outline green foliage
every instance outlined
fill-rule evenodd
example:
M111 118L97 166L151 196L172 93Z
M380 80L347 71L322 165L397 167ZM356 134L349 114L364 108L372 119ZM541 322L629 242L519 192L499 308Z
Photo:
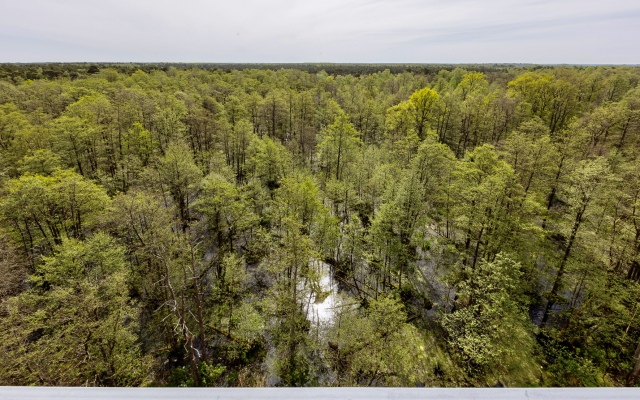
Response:
M151 378L150 358L141 353L136 333L138 313L128 300L127 282L127 271L123 248L116 245L111 238L103 234L98 234L83 242L72 239L64 240L54 256L44 258L44 262L30 279L35 286L4 303L3 323L10 328L2 332L3 361L0 365L4 384L76 385L121 386L148 384Z
M425 138L428 128L428 124L440 106L440 102L439 95L433 90L429 88L424 88L413 93L408 101L408 110L417 136L421 139Z
M322 139L318 146L318 158L321 164L321 168L325 171L327 177L335 176L335 180L341 180L351 171L350 168L357 151L361 143L358 133L350 122L345 114L341 114L334 119L333 123L326 128L322 134Z
M442 325L448 334L451 347L455 350L470 373L479 375L489 369L505 374L509 374L510 361L517 357L528 358L533 357L533 346L532 327L527 318L522 296L520 281L522 273L520 264L499 253L493 262L481 262L474 270L469 272L464 280L458 284L458 308L453 312L442 317Z
M20 171L22 174L47 175L51 175L55 170L60 168L61 164L61 159L57 154L47 149L38 149L30 155L26 155L21 161L22 166L20 167Z
M95 223L98 215L104 210L109 200L103 189L94 183L69 170L56 170L49 176L25 174L16 179L9 180L5 186L5 195L0 201L0 210L2 219L15 235L19 236L26 252L35 255L39 253L47 253L53 250L53 246L61 243L63 238L83 238Z
M262 139L255 137L251 142L248 150L249 158L247 162L250 175L257 178L267 187L272 190L279 187L281 180L286 174L291 166L290 156L283 146L269 138Z
M210 365L205 362L198 363L198 373L201 379L201 386L208 387L217 386L221 376L225 373L226 369L225 367L220 365L214 366ZM167 383L167 386L174 387L194 387L195 383L192 376L190 376L190 372L184 367L178 367L172 371Z
M228 181L222 176L216 173L212 173L203 179L201 186L201 196L194 204L194 208L205 216L212 236L217 238L217 244L219 247L228 246L230 250L233 246L234 240L255 225L256 216L253 214L248 201L242 192L232 183Z
M5 384L84 385L395 385L637 385L640 374L639 285L640 273L640 67L364 65L314 64L289 65L177 64L5 64L0 67L0 320L6 328L0 335L0 380Z
M159 158L155 168L146 170L146 177L149 183L155 184L163 194L167 193L173 201L176 206L183 224L188 224L190 217L190 206L199 188L200 181L202 177L202 172L195 163L191 151L185 142L179 141L168 144L164 157Z
M383 297L371 302L366 310L359 311L346 309L338 315L338 321L330 335L331 361L338 374L337 378L340 385L356 385L411 386L420 380L426 360L425 344L416 328L406 322L406 314L398 301L389 297Z
M574 351L556 340L545 338L543 341L543 350L549 364L547 371L548 384L554 386L583 387L594 387L603 385L602 374L590 359L579 353Z

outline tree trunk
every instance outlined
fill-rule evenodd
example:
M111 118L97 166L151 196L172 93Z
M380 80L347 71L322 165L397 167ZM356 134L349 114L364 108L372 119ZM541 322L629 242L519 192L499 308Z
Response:
M543 316L541 323L543 327L546 323L551 309L555 303L555 299L560 288L561 281L565 271L566 263L568 259L578 231L582 221L583 215L589 202L584 202L582 207L578 212L572 230L571 235L562 260L561 260L553 287L548 297L548 301Z
M639 377L640 377L640 342L639 342L636 348L635 355L634 353L634 358L636 362L633 370L629 375L627 379L626 386L635 386L636 382L637 382Z

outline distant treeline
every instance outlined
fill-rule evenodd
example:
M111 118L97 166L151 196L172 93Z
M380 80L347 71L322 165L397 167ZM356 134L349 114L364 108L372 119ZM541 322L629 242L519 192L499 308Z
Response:
M87 77L107 68L129 75L137 70L141 70L147 73L158 70L166 71L170 68L175 68L181 70L196 69L229 71L250 69L264 70L295 69L312 73L323 71L331 75L352 75L357 76L381 72L387 70L394 74L407 72L432 76L443 70L450 71L459 68L487 73L506 72L512 70L534 69L542 67L530 64L384 64L346 63L26 63L22 64L6 63L0 65L0 79L54 79L64 77L75 79Z

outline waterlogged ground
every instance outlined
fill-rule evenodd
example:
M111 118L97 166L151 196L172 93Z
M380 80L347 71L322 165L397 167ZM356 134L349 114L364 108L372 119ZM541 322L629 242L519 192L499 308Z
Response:
M312 284L310 288L306 309L307 317L314 327L318 328L331 326L335 315L336 311L341 304L341 296L338 292L338 286L333 277L329 265L319 260L314 260L311 267L315 269L318 286Z

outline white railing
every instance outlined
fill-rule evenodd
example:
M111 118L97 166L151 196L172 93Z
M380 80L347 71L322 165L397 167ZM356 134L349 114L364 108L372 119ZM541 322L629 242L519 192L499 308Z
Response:
M444 400L567 400L579 399L592 400L598 399L625 400L640 400L640 388L481 388L317 388L91 388L43 387L0 387L0 400L34 400L45 399L50 400L75 399L100 400L104 399L125 400L151 399L156 400L180 400L184 399L237 400L245 399L258 400L359 400L415 399Z

